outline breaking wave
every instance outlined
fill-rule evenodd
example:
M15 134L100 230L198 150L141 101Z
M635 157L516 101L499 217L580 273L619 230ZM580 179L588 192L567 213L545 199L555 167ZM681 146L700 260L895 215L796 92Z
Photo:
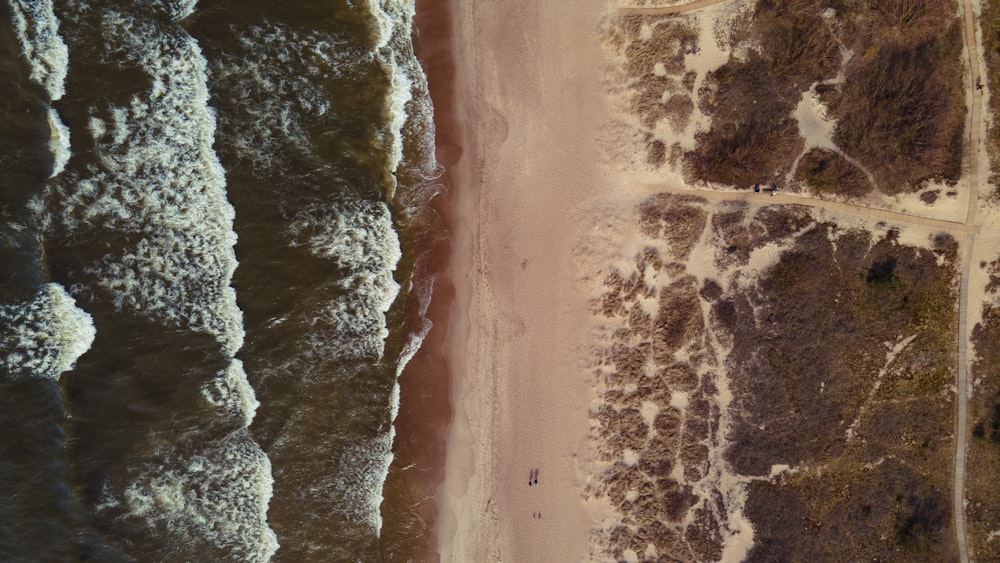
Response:
M346 292L328 304L314 320L317 327L327 327L328 334L316 334L328 354L344 359L371 358L380 360L384 351L384 341L388 333L385 316L399 292L400 287L393 277L393 272L402 255L398 237L393 227L390 211L385 203L369 201L345 201L300 212L289 227L291 246L306 246L313 255L330 261L344 273L337 285Z
M106 42L104 57L122 67L137 66L150 78L149 90L133 95L126 105L95 106L89 124L99 164L74 172L55 185L63 211L53 219L71 236L94 225L138 240L106 255L85 270L97 279L95 286L123 312L154 319L167 326L213 334L231 355L243 345L242 315L229 282L237 264L233 249L236 239L232 226L235 211L226 199L224 172L212 148L216 119L208 104L205 60L196 42L186 32L111 9L102 15L102 29ZM177 16L184 14L188 3L182 3L167 12ZM89 291L80 285L73 291Z
M95 329L90 315L76 306L75 300L59 284L51 283L41 287L32 299L20 304L0 306L0 364L13 379L39 378L58 379L61 373L72 369L77 359L89 349L95 338Z
M173 536L203 538L216 548L226 551L232 560L247 561L268 561L278 548L277 536L267 525L266 514L273 487L270 461L245 430L230 435L191 454L162 451L157 453L158 461L143 466L138 477L125 488L123 501L107 496L102 500L101 510L123 506L127 511L126 519L136 518L145 526L155 529L163 528ZM185 551L178 549L177 556L184 555Z
M71 156L70 147L70 132L67 126L63 123L55 109L50 108L47 115L50 132L50 137L49 148L53 158L53 170L50 176L50 179L55 177L62 173Z
M52 0L10 0L10 4L14 29L22 49L22 53L28 61L31 67L30 77L32 81L44 88L50 100L58 100L65 94L64 84L68 68L68 48L59 33L60 20L54 15Z

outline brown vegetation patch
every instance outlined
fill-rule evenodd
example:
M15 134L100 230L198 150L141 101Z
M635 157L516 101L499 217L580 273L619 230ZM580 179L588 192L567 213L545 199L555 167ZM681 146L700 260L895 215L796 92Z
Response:
M757 48L749 49L745 60L733 59L709 75L698 99L703 112L712 118L711 130L697 134L695 149L685 154L685 169L692 178L747 188L758 183L781 183L803 147L797 123L790 115L803 94L812 83L834 75L839 61L836 41L822 17L816 2L809 0L768 0L757 3L746 33L746 39Z
M927 190L929 191L922 192L919 196L920 200L927 205L931 205L936 202L940 195L940 190Z
M721 250L716 257L717 267L726 268L735 265L746 265L752 251L762 247L770 241L779 241L792 235L809 225L812 220L807 208L800 206L768 206L760 208L752 217L747 217L747 204L743 202L729 204L723 211L716 212L712 217L712 230L714 239Z
M600 380L604 384L603 403L592 409L598 457L609 465L588 489L589 494L606 498L622 518L622 525L596 535L604 557L622 558L628 549L642 557L655 552L660 560L690 560L721 549L718 527L709 517L697 516L697 526L687 525L692 510L702 510L706 503L693 493L692 484L705 477L709 467L709 443L715 443L719 412L706 397L715 393L714 374L702 368L715 365L711 351L705 348L701 293L722 294L721 286L704 285L687 273L682 262L665 262L651 244L634 256L635 270L627 273L615 272L605 278L605 293L591 305L595 314L618 320L605 350L598 354ZM708 217L703 200L663 195L648 199L636 209L643 235L666 245L669 257L684 261L704 231ZM671 405L676 393L688 393L687 406L681 410ZM659 278L657 292L647 286L647 275L652 269ZM645 299L658 300L655 315L646 313ZM683 350L683 360L674 357Z
M625 59L622 70L629 95L629 110L637 116L642 127L648 133L655 129L662 120L666 119L675 131L681 131L686 125L695 107L691 97L695 76L685 69L684 58L688 55L697 52L698 32L683 20L658 17L627 16L613 21L604 29L605 44ZM648 29L648 36L643 34L643 28Z
M716 300L722 295L723 291L718 282L712 279L705 279L701 290L699 293L704 300L711 302Z
M722 539L718 520L711 510L706 507L702 507L696 510L694 519L685 531L685 540L690 547L697 561L718 561L722 555Z
M861 170L838 153L827 149L813 148L806 153L801 159L796 170L796 179L804 183L815 192L823 194L834 194L852 197L858 197L868 194L873 188L867 177Z
M670 361L673 353L703 329L703 321L700 310L696 282L692 276L674 282L662 290L660 296L660 305L653 334L658 353L665 355L659 358L661 365Z
M889 458L870 468L861 467L857 461L830 469L827 475L808 475L791 484L757 482L750 486L746 511L755 526L755 545L747 560L753 562L804 560L827 561L851 560L860 561L953 561L956 548L952 534L949 490L934 479L928 479L908 463ZM820 508L811 508L811 499L831 499Z
M664 142L649 135L648 134L646 142L647 156L646 162L656 167L662 166L667 161L667 150Z
M965 114L961 26L955 15L954 3L946 0L865 2L844 2L840 0L769 0L757 2L753 12L732 35L734 44L742 44L746 53L710 73L698 94L701 111L712 118L710 129L697 134L695 148L684 155L684 169L692 181L710 181L744 188L767 183L780 186L804 146L792 113L802 94L817 83L817 94L837 123L833 139L840 148L870 170L879 188L889 194L919 190L930 180L954 183L960 177ZM834 155L812 151L798 174L816 190L858 196L872 189L864 174ZM852 55L842 70L840 45ZM832 80L843 70L845 77L841 83ZM990 39L1000 50L1000 37ZM1000 134L992 134L996 146Z
M966 511L966 527L970 550L976 560L987 561L1000 560L1000 542L989 540L989 534L1000 528L1000 487L997 487L996 477L1000 472L1000 310L994 302L983 306L982 319L973 329L972 341L977 359L972 366L971 375L975 383L975 391L969 399L970 423L972 427L972 438L969 443L966 471L966 496L969 502ZM990 281L986 290L992 301L1000 294L1000 258L990 264Z
M855 57L849 66L841 97L830 109L838 120L834 135L837 145L864 164L872 173L881 190L891 193L920 190L930 179L955 183L960 178L966 110L961 65L962 39L960 22L952 16L947 18L926 15L909 21L899 34L872 33L860 47L865 56ZM955 11L948 2L948 10Z
M945 391L954 380L955 270L956 254L943 239L938 253L899 244L894 232L877 241L864 231L841 231L829 224L818 224L796 236L795 244L764 274L758 288L730 296L736 313L752 306L756 314L732 314L733 350L728 359L737 423L730 431L733 443L725 456L741 474L766 476L777 463L815 469L775 482L751 485L746 509L757 531L750 561L803 560L895 560L904 552L907 560L948 560L954 549L948 506L951 478L953 396ZM888 366L886 343L897 343L908 336L914 338ZM938 266L938 254L948 259L946 266ZM854 437L846 431L858 420Z
M1000 185L1000 123L997 123L997 116L1000 116L1000 0L982 0L982 17L978 20L982 30L983 46L983 55L986 65L982 70L985 82L989 87L990 94L988 107L983 110L990 113L994 118L988 122L987 137L987 152L989 156L991 173L989 181L994 187L991 197L995 200L1000 192L994 188Z
M691 250L698 241L707 219L707 212L696 204L705 202L701 199L685 196L676 196L668 194L658 194L641 203L638 209L639 224L643 234L651 238L664 240L670 243L673 257L678 260L686 260Z

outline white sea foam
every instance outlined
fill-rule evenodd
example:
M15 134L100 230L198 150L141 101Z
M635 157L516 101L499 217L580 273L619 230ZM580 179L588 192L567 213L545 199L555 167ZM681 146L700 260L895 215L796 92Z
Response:
M56 379L64 372L72 369L77 359L89 349L95 337L95 329L90 315L76 306L75 300L59 284L51 283L42 286L31 300L20 304L0 306L0 365L12 378L19 379L34 377Z
M148 89L134 94L126 103L93 105L88 125L99 164L62 174L51 186L61 214L48 220L70 236L99 230L119 236L104 256L83 267L87 276L74 286L74 291L92 293L126 314L152 319L167 327L212 334L230 359L228 367L200 389L202 399L244 427L249 426L258 405L240 361L232 358L244 341L243 319L230 283L237 264L235 254L234 210L226 198L224 172L213 148L216 121L208 102L207 64L196 41L173 22L192 13L194 0L164 0L127 13L110 9L101 13L102 63L141 70L148 76ZM109 484L99 509L118 507L158 534L213 544L238 561L267 561L277 549L276 535L267 525L266 512L273 484L269 459L242 427L218 441L172 450L164 449L130 467L129 482ZM66 10L88 11L88 7L73 3Z
M231 434L219 442L206 446L196 454L179 454L168 451L157 452L156 460L141 467L137 478L126 487L121 498L116 498L106 491L98 507L104 509L121 506L127 510L128 517L139 518L147 526L154 529L162 528L179 537L192 535L228 552L235 561L268 561L278 548L276 536L266 523L266 513L273 489L270 461L245 430Z
M260 404L255 395L253 388L249 385L242 361L233 358L226 370L220 373L218 377L202 386L202 395L208 403L223 410L232 417L241 420L245 427L249 427Z
M51 100L58 100L65 94L64 84L68 66L68 48L59 33L60 22L53 12L52 0L9 0L13 25L24 56L31 66L30 79L44 89Z
M390 87L387 97L386 105L389 117L387 125L380 135L388 153L390 172L395 173L403 157L403 129L407 121L406 105L412 98L412 83L405 67L397 62L397 52L395 47L399 42L399 36L405 35L405 41L409 42L413 5L409 3L409 12L403 12L404 4L397 2L382 2L378 0L369 0L369 8L376 19L376 50L380 64L390 81ZM389 186L389 197L393 197L396 186Z
M270 169L280 160L277 155L289 150L310 156L315 148L308 131L310 126L323 119L331 109L331 99L323 84L328 81L353 80L371 60L371 54L350 44L333 34L320 32L300 33L270 21L237 33L242 48L235 54L224 54L212 62L211 76L214 87L226 93L227 103L235 105L241 114L228 132L237 154L254 155L246 163L259 169Z
M31 69L29 77L33 82L44 89L50 100L59 100L65 94L65 82L68 66L68 48L59 33L60 22L54 14L51 0L10 0L12 22L23 54ZM53 156L53 170L50 177L55 177L63 171L70 156L69 130L61 120L55 109L49 108L47 117L50 130L49 148Z
M420 328L416 332L409 335L399 355L396 365L396 378L400 376L409 362L418 351L433 325L427 317L427 313L432 297L435 277L428 275L418 280L419 285L411 288L411 294L416 295L419 305L418 315L421 320Z
M401 256L401 249L388 206L384 202L361 201L345 201L301 211L289 226L290 245L307 247L313 255L332 261L344 274L338 285L347 292L331 302L316 315L314 323L321 345L343 358L382 357L385 338L388 334L385 316L401 288L392 275ZM322 334L329 330L332 334Z
M187 17L193 12L197 4L198 0L167 0L162 3L164 7L167 11L168 15L176 20L179 20Z
M67 126L63 123L55 109L51 108L48 111L48 122L50 130L50 136L49 147L53 157L53 170L50 176L52 178L62 173L71 155L70 148L70 132Z
M150 78L150 90L134 95L126 105L95 108L89 126L101 164L56 184L64 212L58 219L71 234L78 228L89 229L91 224L127 235L138 241L90 266L87 270L120 310L158 320L166 325L214 334L230 355L241 347L243 339L242 318L229 283L237 262L233 250L236 238L232 228L234 212L225 195L224 173L212 148L216 119L208 104L206 63L196 42L180 29L165 28L157 22L110 10L101 19L107 49L103 55L109 63L140 67Z
M433 125L425 75L413 50L412 37L415 3L370 0L369 7L377 23L376 51L380 64L391 82L386 102L389 119L386 128L381 135L389 156L389 171L396 174L403 159L404 130L410 123L411 118L418 121L417 126L432 134L423 136L422 142L427 146L433 146ZM428 155L428 163L416 163L415 168L430 165L424 174L433 174L437 167L432 155ZM388 197L394 197L396 186L389 186Z
M376 535L380 534L383 521L380 512L380 506L383 500L382 489L393 457L392 446L396 430L391 427L389 431L364 442L357 442L341 455L340 466L346 470L336 476L334 488L343 498L337 507L354 521L367 522L372 528Z

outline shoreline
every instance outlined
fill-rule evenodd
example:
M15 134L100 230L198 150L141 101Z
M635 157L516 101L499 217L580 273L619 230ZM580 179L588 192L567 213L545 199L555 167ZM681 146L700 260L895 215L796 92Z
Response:
M478 195L476 191L474 169L469 163L475 160L469 127L462 127L459 122L469 123L474 113L467 83L460 82L464 48L458 27L462 25L462 13L452 0L417 0L415 22L418 33L418 55L424 68L434 109L436 157L443 169L446 188L443 210L447 215L449 259L442 274L451 287L444 325L448 330L439 331L442 361L448 380L449 423L444 429L445 454L440 467L442 477L434 494L435 505L439 510L432 529L439 562L449 560L448 547L455 537L459 524L455 512L456 501L468 491L464 487L472 476L474 462L466 456L472 449L470 423L467 412L459 398L467 394L466 384L467 353L470 343L464 336L471 334L471 320L476 315L472 309L473 247L476 241ZM443 306L436 289L432 302Z
M444 170L439 182L445 187L429 204L436 218L420 244L422 254L417 260L413 283L432 283L430 302L423 317L433 325L399 377L400 394L399 411L394 424L396 431L393 448L394 458L383 489L385 501L394 498L410 509L382 514L387 518L380 543L382 556L391 560L438 561L437 522L440 509L437 494L444 481L447 437L454 415L451 398L453 379L447 351L457 288L450 277L453 249L453 200L456 190L452 167L463 151L456 139L457 129L451 117L451 92L454 70L451 54L450 11L441 7L442 0L421 0L415 3L414 28L414 47L427 81L434 108L435 143L436 158ZM408 312L408 324L421 323L417 307Z
M454 414L451 401L452 375L446 351L450 335L456 288L451 279L454 180L451 166L461 154L461 148L455 141L456 129L450 117L453 70L449 13L439 5L442 0L421 0L415 3L414 26L414 48L426 78L434 109L435 144L436 158L444 171L438 182L444 187L429 203L433 219L418 246L421 254L416 261L412 280L415 285L431 284L430 300L422 316L419 303L408 306L406 326L419 327L424 321L432 324L423 341L398 378L400 392L399 409L394 425L393 460L383 488L383 503L390 502L395 508L381 511L385 520L380 541L380 555L388 560L438 561L436 533L439 507L437 493L444 481L447 436Z

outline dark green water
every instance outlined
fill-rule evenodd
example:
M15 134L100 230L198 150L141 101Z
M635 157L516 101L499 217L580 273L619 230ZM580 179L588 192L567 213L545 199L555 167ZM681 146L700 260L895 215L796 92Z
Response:
M422 71L413 53L410 3L214 1L10 1L0 17L0 167L5 177L0 213L0 367L5 423L0 448L0 552L7 560L327 561L412 559L405 537L419 531L405 490L382 498L392 456L399 372L427 331L418 313L429 297L426 280L416 275L432 215L428 204L438 190L430 104Z

